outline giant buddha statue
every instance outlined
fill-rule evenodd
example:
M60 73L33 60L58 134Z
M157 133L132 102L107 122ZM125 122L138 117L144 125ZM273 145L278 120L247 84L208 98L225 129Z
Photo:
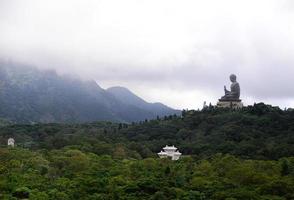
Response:
M230 75L230 79L232 83L230 89L231 87L231 91L227 90L226 86L224 86L224 90L225 94L223 97L221 97L220 101L242 101L238 98L240 98L240 86L238 82L237 83L237 78L235 74L231 74L233 75Z
M238 82L237 83L237 79L236 75L233 74L229 76L232 83L229 91L226 87L225 85L224 88L225 95L221 97L221 98L217 104L217 107L227 108L238 109L243 107L243 104L240 99L240 86Z

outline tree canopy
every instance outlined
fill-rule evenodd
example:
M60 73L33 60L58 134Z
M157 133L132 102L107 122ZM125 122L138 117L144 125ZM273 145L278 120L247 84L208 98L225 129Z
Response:
M294 127L294 111L290 109L284 110L264 104L256 104L240 110L231 110L209 107L199 111L183 111L182 116L170 116L129 124L105 122L100 122L80 124L65 124L3 125L0 130L0 199L86 199L135 199L226 200L289 200L294 199L294 141L293 133ZM168 159L159 159L156 154L164 145L176 145L184 155L179 161L172 161ZM13 137L16 142L16 148L6 147L8 137Z

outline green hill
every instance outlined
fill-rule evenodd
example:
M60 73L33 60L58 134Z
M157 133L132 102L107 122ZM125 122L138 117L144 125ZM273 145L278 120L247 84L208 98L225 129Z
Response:
M212 155L216 153L227 153L244 158L265 159L278 159L284 156L294 156L294 110L285 110L260 103L235 111L213 108L208 108L202 111L183 111L183 117L172 115L154 120L146 121L130 124L120 124L108 122L102 122L82 124L47 124L25 125L15 125L4 127L0 130L1 143L6 144L5 138L10 137L15 137L19 144L28 147L27 143L31 144L33 148L37 149L46 148L61 148L68 145L83 145L84 139L86 144L90 141L91 144L104 142L112 145L116 143L120 143L136 151L144 158L153 155L149 153L145 155L142 151L157 153L164 145L176 145L185 155L194 155L200 157L204 157Z
M179 117L171 115L160 119L129 124L105 122L100 122L81 124L50 124L18 125L14 124L5 126L0 129L0 199L75 199L91 200L96 199L139 199L148 200L153 199L210 200L292 200L294 192L294 110L284 110L260 103L240 110L229 110L210 107L200 111L183 111L183 116ZM156 153L166 144L175 145L185 155L179 160L159 159ZM17 148L6 148L6 142L9 137L15 137Z

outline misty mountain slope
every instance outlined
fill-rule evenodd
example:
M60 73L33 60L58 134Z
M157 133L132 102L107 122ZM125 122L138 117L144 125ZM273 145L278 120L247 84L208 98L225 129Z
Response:
M17 64L6 63L0 62L0 117L14 122L23 123L41 122L45 123L58 122L87 122L101 120L128 122L150 119L162 114L159 108L157 113L152 109L147 109L127 102L127 104L118 97L103 89L94 81L82 81L76 78L61 76L57 75L55 71L45 71L30 67ZM175 110L169 108L169 114L175 113Z
M149 103L144 100L136 95L128 89L127 88L116 86L118 87L112 87L107 89L107 91L113 95L119 100L124 103L128 105L133 105L141 109L150 111L151 112L155 115L161 115L159 116L167 115L175 113L179 113L179 111L176 112L172 109L165 105L161 103Z

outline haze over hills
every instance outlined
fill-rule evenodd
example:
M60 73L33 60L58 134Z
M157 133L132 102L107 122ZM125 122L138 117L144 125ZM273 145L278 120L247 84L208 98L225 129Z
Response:
M112 87L107 89L107 92L111 93L113 95L119 100L125 104L127 105L131 105L135 106L144 110L148 110L154 113L157 113L161 116L166 114L164 113L170 113L170 108L167 106L163 104L158 102L154 103L149 103L147 102L143 99L137 96L128 89L123 87L118 87L120 86L116 87Z
M125 88L119 87L110 88L106 90L102 88L94 81L84 81L68 76L59 76L55 71L49 70L40 70L33 67L16 64L1 62L0 65L0 117L14 122L23 123L29 123L40 122L44 123L61 122L88 122L100 120L105 120L121 122L129 122L155 118L159 116L178 114L178 111L159 103L148 103Z

